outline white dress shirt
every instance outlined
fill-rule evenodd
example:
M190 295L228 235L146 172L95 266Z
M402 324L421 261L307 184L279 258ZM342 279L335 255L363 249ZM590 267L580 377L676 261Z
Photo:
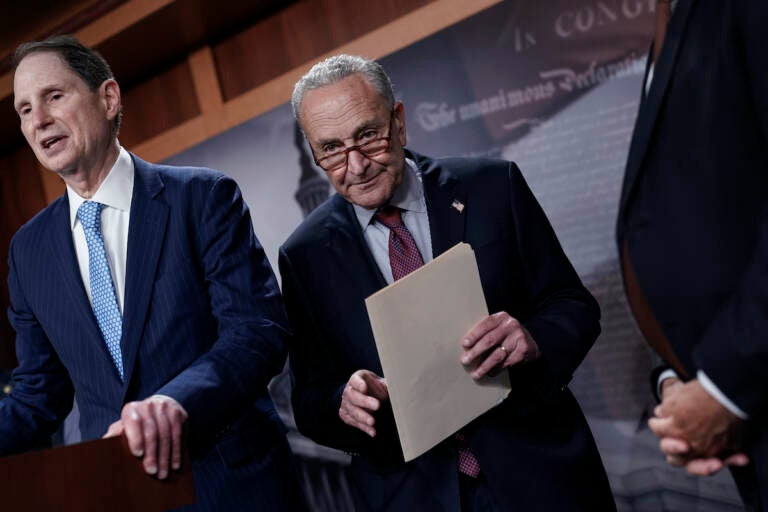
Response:
M433 259L429 222L421 178L412 159L406 159L403 174L403 181L395 191L389 203L401 209L401 217L405 225L412 235L425 264ZM366 243L387 283L391 284L393 279L389 257L389 239L390 229L379 222L372 221L377 209L366 209L358 205L353 205L356 215L361 226Z
M110 269L121 314L124 310L124 299L128 237L131 201L133 193L134 177L134 167L132 159L126 150L120 146L118 158L99 188L90 200L104 205L101 212L101 230ZM68 184L67 191L70 208L70 217L73 240L79 267L86 293L92 305L90 284L88 247L82 225L77 216L78 208L86 199L77 194Z

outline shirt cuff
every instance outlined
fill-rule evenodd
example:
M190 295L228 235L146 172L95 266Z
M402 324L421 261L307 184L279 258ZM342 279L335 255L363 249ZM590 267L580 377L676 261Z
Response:
M697 371L697 378L705 391L709 394L725 408L742 420L748 420L749 416L733 402L721 392L719 388L712 382L702 370Z
M670 368L663 371L659 376L657 380L656 387L656 395L660 402L662 398L662 385L664 381L670 378L674 378L679 379L678 374L674 370Z

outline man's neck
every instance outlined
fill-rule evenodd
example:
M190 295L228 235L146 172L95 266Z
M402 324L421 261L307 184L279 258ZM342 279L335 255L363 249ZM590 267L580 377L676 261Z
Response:
M114 165L119 155L119 145L117 140L113 140L111 144L103 154L101 158L89 165L88 169L83 169L77 170L71 173L64 173L60 174L65 183L79 195L86 199L90 199L96 193Z

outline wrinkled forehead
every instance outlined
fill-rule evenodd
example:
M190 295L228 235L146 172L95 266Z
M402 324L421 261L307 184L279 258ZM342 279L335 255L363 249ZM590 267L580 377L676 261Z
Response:
M44 88L55 84L72 83L79 81L85 84L81 77L73 70L58 52L50 50L42 50L31 53L23 58L14 71L13 80L14 96L24 95L33 91L37 88Z
M313 133L320 129L324 132L336 127L343 133L381 118L385 120L388 116L389 111L385 100L366 80L359 76L354 75L335 83L307 91L301 104L300 117L302 127L307 135L311 138Z

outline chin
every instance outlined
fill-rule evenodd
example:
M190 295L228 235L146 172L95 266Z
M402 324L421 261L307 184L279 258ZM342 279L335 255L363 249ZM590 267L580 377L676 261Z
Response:
M73 174L76 168L71 162L64 158L54 158L50 159L40 158L38 160L43 167L62 176Z
M381 207L387 203L388 197L383 195L381 196L377 195L376 197L370 197L352 198L352 202L367 209L372 209Z

